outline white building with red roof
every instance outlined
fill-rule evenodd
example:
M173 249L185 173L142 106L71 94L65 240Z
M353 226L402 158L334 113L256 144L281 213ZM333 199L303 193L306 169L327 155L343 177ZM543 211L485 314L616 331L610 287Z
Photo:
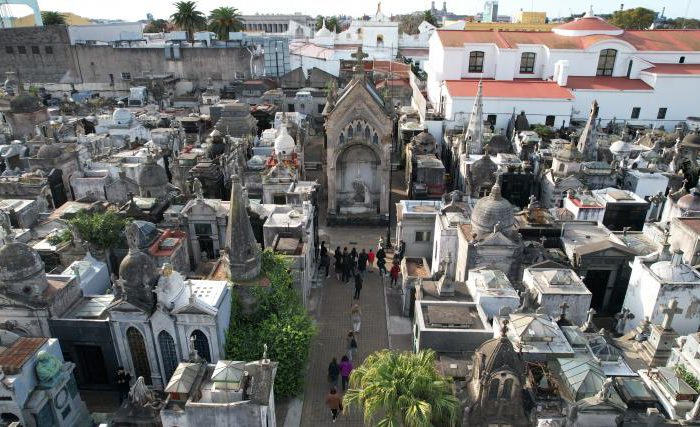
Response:
M611 120L673 128L677 122L698 114L697 103L687 89L700 82L700 30L626 30L613 26L589 11L583 18L554 27L551 31L439 30L434 33L429 42L429 59L426 65L428 97L434 109L452 121L457 113L470 113L479 79L483 80L483 106L484 118L494 123L496 128L505 128L515 109L525 111L530 122L559 126L573 120L585 120L592 102L596 99L600 106L599 117L604 125Z

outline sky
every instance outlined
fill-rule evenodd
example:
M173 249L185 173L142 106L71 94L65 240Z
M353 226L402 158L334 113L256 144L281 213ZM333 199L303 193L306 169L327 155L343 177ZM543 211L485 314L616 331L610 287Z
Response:
M604 0L499 0L499 14L513 15L520 9L526 10L545 11L550 18L585 12L591 4L595 13L609 13L620 8L620 4L624 3L624 8L643 7L659 11L666 6L665 16L672 17L683 16L700 19L700 0L620 0L616 1ZM211 9L221 6L236 6L243 14L290 13L298 12L314 16L343 14L353 16L372 15L376 12L377 2L373 0L340 1L298 0L266 0L262 1L198 0L199 9L207 14ZM53 10L63 12L71 12L89 18L135 20L146 19L146 14L151 13L156 18L168 18L174 11L173 0L38 0L41 10ZM381 9L386 15L399 14L428 9L430 5L430 0L383 0ZM457 14L473 14L483 9L484 0L447 0L447 10ZM12 6L12 15L21 16L29 13L30 9L25 6ZM442 0L436 0L436 8L442 8ZM11 2L14 0L0 0L0 6L7 1Z

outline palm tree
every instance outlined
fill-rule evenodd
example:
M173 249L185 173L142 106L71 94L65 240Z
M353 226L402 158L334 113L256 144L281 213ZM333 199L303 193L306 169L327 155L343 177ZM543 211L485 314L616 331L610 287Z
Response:
M219 40L228 40L228 36L229 32L240 31L243 29L243 24L240 18L240 12L234 7L219 7L210 11L209 20L209 30L215 32Z
M60 12L54 11L42 11L41 14L42 21L44 25L66 25L66 16Z
M383 427L406 426L420 427L443 426L456 426L458 419L459 401L452 392L450 380L438 373L434 365L436 354L431 350L426 350L416 353L406 352L400 353L387 350L382 350L369 355L362 365L353 371L350 378L350 386L343 399L346 412L352 405L363 410L365 424Z
M189 42L193 42L193 35L195 31L206 27L206 18L204 14L196 9L196 1L179 1L173 4L175 5L177 11L173 14L171 16L172 21L178 28L187 32L188 40Z

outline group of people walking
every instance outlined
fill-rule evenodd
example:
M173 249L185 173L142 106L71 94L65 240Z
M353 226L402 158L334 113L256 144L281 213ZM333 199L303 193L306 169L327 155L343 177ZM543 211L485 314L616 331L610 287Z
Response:
M346 247L337 246L333 254L335 278L345 285L354 284L353 303L349 314L352 327L345 336L346 351L339 363L335 356L328 365L328 378L330 390L326 397L325 403L331 412L332 422L336 422L339 413L343 410L341 393L347 390L351 373L354 368L352 363L357 361L358 337L361 325L361 310L359 304L362 287L368 273L373 273L375 262L383 284L385 278L390 278L392 287L397 284L400 271L399 261L405 249L405 244L401 243L394 257L391 268L387 271L387 255L381 237L376 252L371 248L358 250L354 247L350 250ZM325 270L325 277L329 278L330 255L323 241L319 252L320 256L319 271ZM340 390L337 388L340 379Z

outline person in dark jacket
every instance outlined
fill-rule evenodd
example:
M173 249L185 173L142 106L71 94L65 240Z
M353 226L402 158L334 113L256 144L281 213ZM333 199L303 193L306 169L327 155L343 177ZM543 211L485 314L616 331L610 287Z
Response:
M120 405L126 398L127 400L130 388L131 375L121 366L118 366L116 374L116 382L120 400Z
M339 377L340 373L340 367L338 363L336 358L334 357L330 363L328 367L328 379L331 386L333 387L337 386L337 381Z
M338 246L335 251L334 255L335 261L335 272L337 280L340 280L341 278L342 271L343 267L343 258L342 253L340 249L340 246Z
M368 256L364 249L362 249L360 254L358 255L357 266L358 273L362 276L363 279L366 279L367 270Z
M360 299L360 294L362 287L363 281L361 276L358 272L354 277L355 277L354 290L354 295L353 299L358 300Z

